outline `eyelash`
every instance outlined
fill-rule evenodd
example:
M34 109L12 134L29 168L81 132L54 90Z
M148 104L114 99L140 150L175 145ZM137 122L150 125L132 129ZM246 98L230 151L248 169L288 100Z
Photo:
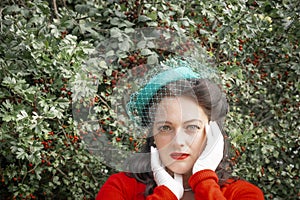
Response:
M159 132L167 132L171 130L171 127L166 125L162 125L164 126L160 126L158 129ZM162 130L166 128L167 128L170 130Z
M190 127L193 127L193 131L195 128L196 130L200 130L202 128L200 126L196 125L189 125L188 124L187 129Z
M169 133L172 129L171 127L167 125L163 125L163 126L158 127L158 131L161 133ZM201 128L200 126L196 125L188 125L184 128L188 131L193 132L199 131ZM169 130L166 130L167 129Z

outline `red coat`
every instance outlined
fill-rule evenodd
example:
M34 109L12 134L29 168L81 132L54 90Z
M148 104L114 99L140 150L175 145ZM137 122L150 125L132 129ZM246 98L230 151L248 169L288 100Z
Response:
M196 200L263 200L264 198L263 193L259 188L252 184L248 182L243 180L239 180L235 181L230 179L228 180L228 184L225 184L222 188L217 184L218 180L216 173L210 170L203 170L195 174L190 178L189 183L192 188L194 192L194 196ZM110 178L107 181L101 188L95 200L177 200L176 196L165 186L159 186L154 189L154 193L146 197L143 194L145 190L146 185L137 181L136 179L128 177L125 173L121 172L108 177Z

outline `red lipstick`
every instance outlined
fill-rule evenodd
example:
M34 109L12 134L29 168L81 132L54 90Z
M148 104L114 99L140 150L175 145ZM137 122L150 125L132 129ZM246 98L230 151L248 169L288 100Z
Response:
M186 153L179 153L175 152L170 154L171 158L175 159L176 160L184 160L185 159L190 155Z

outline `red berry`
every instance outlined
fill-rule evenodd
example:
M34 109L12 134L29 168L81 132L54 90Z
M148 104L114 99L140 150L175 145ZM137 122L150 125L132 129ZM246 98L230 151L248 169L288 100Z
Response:
M289 74L289 72L287 71L285 71L285 75L288 76Z
M131 56L128 57L131 62L134 62L135 61L135 57L131 55Z
M243 51L243 46L241 45L239 45L239 50L242 51Z

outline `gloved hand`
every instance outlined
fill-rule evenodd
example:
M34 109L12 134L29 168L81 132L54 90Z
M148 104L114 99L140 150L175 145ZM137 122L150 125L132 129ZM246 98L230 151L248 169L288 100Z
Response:
M221 161L223 157L224 145L224 139L219 127L217 123L215 122L209 122L209 124L207 124L205 128L206 132L207 142L206 146L204 150L199 157L195 163L193 167L193 174L197 172L205 169L209 169L215 171L217 167Z
M163 166L159 157L159 154L157 149L153 147L151 147L151 166L156 183L158 186L163 185L169 188L175 196L179 199L183 196L184 189L183 188L182 179L182 175L176 174L174 174L174 178L165 170Z

